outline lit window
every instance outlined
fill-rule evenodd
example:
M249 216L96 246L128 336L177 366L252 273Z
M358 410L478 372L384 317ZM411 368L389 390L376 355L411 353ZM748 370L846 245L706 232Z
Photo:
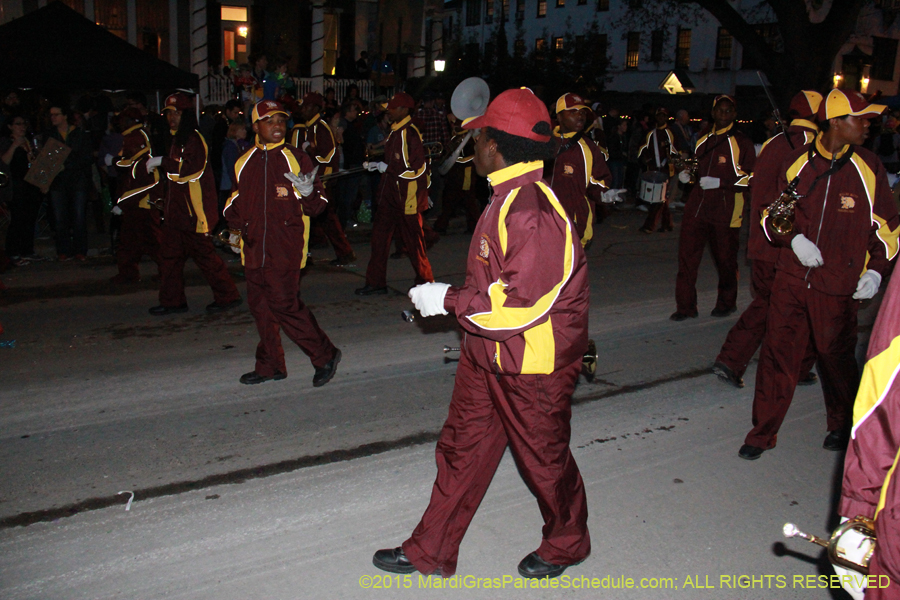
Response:
M246 21L248 20L246 7L221 6L221 20L226 21Z

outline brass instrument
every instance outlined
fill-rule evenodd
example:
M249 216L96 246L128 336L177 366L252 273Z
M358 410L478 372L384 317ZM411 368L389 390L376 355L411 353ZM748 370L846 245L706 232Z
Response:
M800 197L796 192L799 181L799 176L793 179L777 200L768 206L767 213L771 220L770 222L773 230L780 235L785 235L793 232L793 225L796 202Z
M153 207L160 211L161 213L165 213L165 200L162 198L151 198L153 197L147 199L148 203Z
M873 520L863 516L858 516L844 522L835 529L828 540L802 532L793 523L786 523L783 528L783 533L786 538L798 537L826 548L829 560L835 565L867 575L869 571L868 566L877 542ZM848 549L842 545L841 539L844 534L852 530L857 531L863 538L857 549L862 548L866 545L863 557L857 563L846 557Z
M240 242L236 243L231 242L230 238L232 234L236 234L239 238L241 235L241 231L226 228L221 230L216 234L214 235L214 239L227 246L240 250L241 246Z
M8 186L10 182L10 178L8 173L4 171L0 170L0 188Z
M370 159L383 156L384 152L383 148L367 152L366 157L366 162L361 166L335 172L321 177L321 181L326 181L357 173L369 171L366 166ZM430 160L443 154L443 146L441 142L431 142L422 144L426 151L425 158Z
M692 185L696 183L699 170L699 163L697 158L683 156L679 153L674 152L669 155L669 161L673 166L676 172L686 171L690 174L690 178L688 184Z
M596 370L598 354L595 342L593 339L588 339L588 346L582 358L582 373L589 382L593 380Z

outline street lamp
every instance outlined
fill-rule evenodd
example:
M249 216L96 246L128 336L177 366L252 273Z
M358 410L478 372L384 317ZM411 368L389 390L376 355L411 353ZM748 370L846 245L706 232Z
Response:
M238 27L237 31L239 36L242 37L246 38L248 34L248 26L246 25L242 25Z

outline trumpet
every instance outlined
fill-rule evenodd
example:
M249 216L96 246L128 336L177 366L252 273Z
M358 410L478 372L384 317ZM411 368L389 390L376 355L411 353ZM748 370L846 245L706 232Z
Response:
M873 520L863 516L857 516L844 522L835 529L828 540L800 531L793 523L786 523L783 528L783 533L786 538L798 537L826 548L829 560L835 565L867 575L870 571L868 566L874 551L877 541ZM855 531L862 536L856 547L847 547L848 541L841 542L842 537L850 531ZM847 557L848 551L855 549L863 549L863 555L857 562Z
M690 179L688 184L695 184L697 179L699 168L698 160L695 158L682 156L681 153L673 152L669 154L669 161L673 166L676 171L688 171L690 175Z
M775 232L781 235L785 235L793 232L793 225L796 203L800 197L796 191L799 181L799 175L790 182L788 186L776 200L767 209L768 216L771 217L771 225Z
M236 243L231 242L231 236L236 235L240 238L242 233L240 230L224 228L214 235L214 239L219 242L232 248L240 249L241 246L240 242Z
M361 166L335 172L329 174L321 177L321 181L327 181L349 175L369 171L365 165L372 159L383 156L384 152L383 148L367 152L366 157L367 161ZM426 151L425 158L430 160L443 155L443 146L441 142L430 142L422 144Z

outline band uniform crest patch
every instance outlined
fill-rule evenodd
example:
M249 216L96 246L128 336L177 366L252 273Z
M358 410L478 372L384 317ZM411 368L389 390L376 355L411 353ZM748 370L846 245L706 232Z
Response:
M856 202L855 198L849 195L841 196L840 201L841 201L840 210L845 211L851 211L855 208Z
M276 194L276 198L289 198L289 193L287 187L280 185L276 185L275 190Z
M574 168L572 165L566 164L563 167L563 175L570 176L574 175Z
M394 156L396 160L400 160L401 158L401 157L399 153L395 153Z
M724 155L719 155L718 158L718 164L722 165L727 163L727 157Z
M490 239L487 234L482 234L480 239L479 246L478 259L487 265L490 255Z

